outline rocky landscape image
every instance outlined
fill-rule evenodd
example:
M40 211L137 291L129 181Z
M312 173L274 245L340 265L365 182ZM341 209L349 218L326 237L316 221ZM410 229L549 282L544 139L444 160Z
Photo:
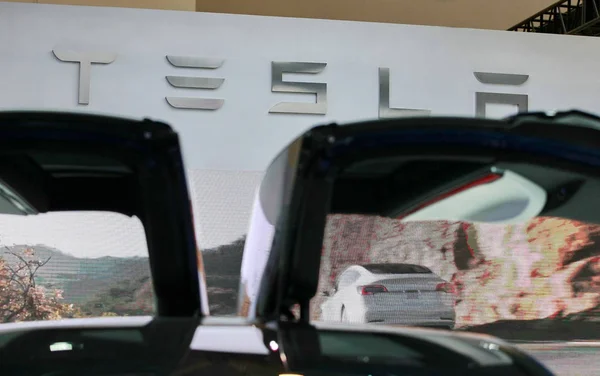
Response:
M600 338L600 226L562 219L541 217L519 225L479 224L440 221L424 222L403 222L389 218L354 215L331 215L328 219L319 287L319 292L331 289L338 274L349 265L365 263L409 263L423 265L454 285L457 295L456 313L458 329L486 332L506 338L539 339ZM320 318L319 307L324 298L319 294L312 301L312 315L315 320Z
M85 258L77 258L52 248L42 245L16 245L0 249L0 322L78 317L153 315L153 298L148 257L121 258L117 257ZM228 315L235 314L239 276L244 241L243 237L231 244L203 251L210 302L211 312L216 315Z

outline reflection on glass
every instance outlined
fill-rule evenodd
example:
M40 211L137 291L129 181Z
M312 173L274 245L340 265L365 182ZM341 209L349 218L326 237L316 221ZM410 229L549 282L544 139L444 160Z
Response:
M271 249L275 228L291 197L293 184L295 177L296 165L301 144L301 140L297 140L277 156L268 169L256 195L252 213L250 228L245 243L241 271L241 276L238 301L238 315L252 317L255 311L256 297Z
M251 315L255 308L256 298L261 282L261 278L265 268L274 234L274 226L267 219L263 211L259 200L257 199L254 204L251 221L251 227L246 239L241 268L240 287L239 291L240 295L238 302L239 306L238 311L241 316L246 316Z

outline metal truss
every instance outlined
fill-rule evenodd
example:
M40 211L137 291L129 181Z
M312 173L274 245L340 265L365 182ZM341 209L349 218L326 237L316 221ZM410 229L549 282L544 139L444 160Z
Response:
M532 32L536 33L559 34L581 35L590 36L600 36L600 0L561 0L518 24L508 29L509 31Z

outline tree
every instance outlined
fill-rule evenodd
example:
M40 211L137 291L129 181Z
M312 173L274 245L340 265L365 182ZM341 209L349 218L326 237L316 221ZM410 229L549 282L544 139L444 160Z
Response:
M140 276L142 277L122 280L116 280L104 290L91 297L77 308L77 317L129 316L151 315L154 311L154 300L152 284L150 276Z
M50 259L43 260L37 259L34 252L31 248L20 252L7 247L4 256L0 256L0 323L23 321L54 320L75 317L77 311L72 304L65 304L63 300L62 291L58 289L49 289L37 284L36 275L40 268L46 266Z

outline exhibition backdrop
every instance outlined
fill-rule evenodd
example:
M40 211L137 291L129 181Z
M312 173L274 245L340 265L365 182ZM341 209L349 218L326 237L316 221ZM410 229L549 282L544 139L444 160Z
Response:
M204 250L212 313L234 313L243 242L256 188L270 159L297 135L316 124L410 115L504 116L519 110L556 110L576 108L597 113L600 81L597 71L600 41L596 38L386 24L128 9L0 3L0 109L53 109L152 118L169 122L181 135L192 192L199 246ZM131 260L125 271L146 255L143 234L134 219L90 215L85 218L55 215L29 219L0 218L0 241L11 250L31 248L39 255L55 255L43 277L62 289L66 300L81 302L116 280L116 267L100 256ZM535 309L536 314L506 308L480 308L487 300L470 285L476 300L459 305L460 326L479 325L502 319L524 319L557 317L593 308L598 298L594 288L580 310L576 304L538 296L527 305L549 300L565 309ZM450 281L466 280L486 271L490 255L456 268L454 258L439 260L438 273ZM129 301L117 301L109 311L147 312L152 306L134 302L152 295L147 283L125 277L131 285ZM529 248L528 226L511 231L523 238L490 248L482 245L498 240L477 237L483 256L489 249L517 251ZM510 257L514 261L553 257L543 275L547 276L562 268L565 259L537 250ZM460 242L459 223L446 228L438 251L467 246ZM585 235L586 258L595 255L595 237ZM398 259L412 259L407 254L420 249L397 246ZM84 283L74 277L84 269L95 275ZM531 288L531 281L508 290L518 298L520 288ZM575 223L571 229L576 235L587 230ZM358 235L346 232L347 240ZM544 226L563 223L549 221ZM335 270L352 261L345 260ZM106 307L96 302L91 307Z

